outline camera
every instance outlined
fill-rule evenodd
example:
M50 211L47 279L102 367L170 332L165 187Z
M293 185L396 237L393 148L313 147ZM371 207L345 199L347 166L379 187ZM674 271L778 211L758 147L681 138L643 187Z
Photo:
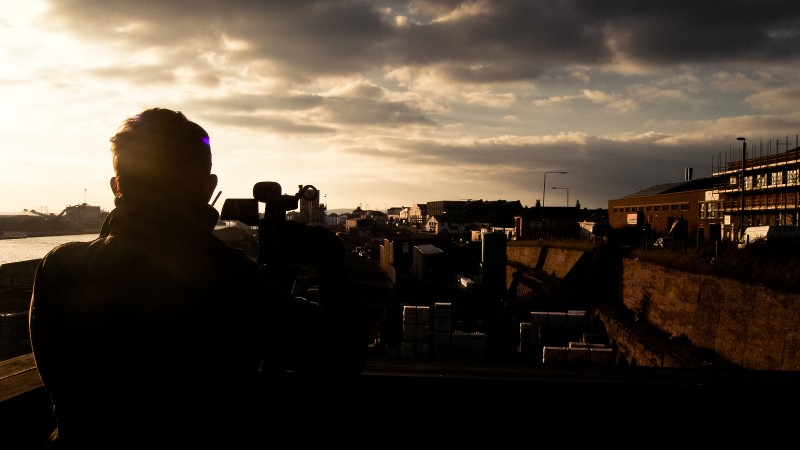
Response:
M318 191L313 185L299 185L297 193L293 195L283 194L281 185L276 182L257 182L253 188L253 198L247 199L225 199L220 215L221 220L237 220L249 226L261 226L265 220L269 225L278 225L285 222L285 213L298 208L300 199L311 201L318 197ZM265 209L262 221L259 210L259 202L265 203Z
M299 185L296 194L283 194L281 185L275 181L257 182L253 188L253 198L245 199L225 199L220 215L220 220L236 220L246 225L258 227L257 234L258 249L256 261L263 268L290 288L294 294L306 296L314 293L316 289L314 272L309 266L319 270L324 270L319 260L319 255L330 252L329 248L324 248L324 242L320 242L320 235L329 231L319 227L314 227L286 219L286 212L298 209L300 200L312 201L318 198L318 190L312 185ZM259 203L265 203L263 215L260 211Z
M318 191L313 185L299 185L297 193L291 195L282 193L281 184L274 182L259 182L254 185L252 199L225 199L220 216L221 220L237 220L249 226L257 226L258 252L256 261L267 276L288 290L294 298L293 306L296 310L297 326L298 338L289 340L298 344L295 358L301 367L312 361L329 373L360 374L365 367L367 352L367 321L348 275L344 247L340 239L327 228L286 219L287 212L298 208L300 200L312 201L318 198ZM265 203L263 216L259 211L259 203Z

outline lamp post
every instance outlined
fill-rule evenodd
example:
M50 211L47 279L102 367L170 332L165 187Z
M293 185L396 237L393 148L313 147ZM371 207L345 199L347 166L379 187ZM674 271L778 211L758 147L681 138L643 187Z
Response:
M544 204L546 189L546 178L547 174L566 174L566 171L548 171L544 172L543 183L543 192L541 204L541 234L540 239L544 239L545 220L544 215L544 210L545 202Z
M743 243L745 231L744 216L744 210L745 206L744 202L745 198L745 177L746 155L746 137L739 137L736 139L742 141L742 157L741 172L740 211L740 232L739 241Z
M567 172L565 171L551 171L547 172L544 172L543 187L543 194L541 203L542 209L543 212L545 210L543 209L545 205L544 200L545 200L546 184L546 178L547 174L567 174Z
M551 188L554 189L559 189L566 190L567 195L566 200L566 206L569 207L569 188L561 187L555 187L555 186Z

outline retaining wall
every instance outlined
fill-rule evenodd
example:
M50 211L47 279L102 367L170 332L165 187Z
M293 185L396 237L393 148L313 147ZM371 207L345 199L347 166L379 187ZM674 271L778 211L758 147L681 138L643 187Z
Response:
M749 369L792 371L800 370L800 295L776 291L764 287L742 283L735 280L685 272L633 259L623 259L622 299L625 306L641 315L647 321L666 331L685 335L695 346L712 349L725 359Z
M670 334L685 336L693 346L713 350L724 359L748 369L761 370L800 371L800 294L787 293L715 276L691 273L633 259L623 258L620 285L620 297L625 307L639 314L640 318ZM563 280L585 252L579 250L561 249L536 245L523 245L524 241L511 243L507 249L508 264L519 264L539 269ZM613 325L608 331L636 350L637 360L641 363L649 361L665 366L680 365L628 332L615 333ZM613 324L614 318L607 318L607 324Z

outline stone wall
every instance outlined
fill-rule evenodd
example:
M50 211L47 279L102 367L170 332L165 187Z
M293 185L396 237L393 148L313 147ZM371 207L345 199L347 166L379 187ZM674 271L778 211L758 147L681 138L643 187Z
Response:
M685 335L693 345L714 350L725 359L749 369L792 371L800 370L800 295L775 291L764 287L746 284L733 280L685 272L631 259L624 259L623 263L622 286L622 299L625 306L639 314L647 322L677 335Z
M759 370L800 371L800 295L778 291L729 279L681 271L633 259L623 258L620 285L620 294L623 305L639 315L640 319L673 336L685 337L694 347L710 349L726 360L745 368ZM515 264L541 270L562 280L574 269L585 252L571 249L560 249L523 241L509 243L507 248L508 282L511 283ZM640 365L681 366L680 360L673 360L671 355L627 329L613 317L603 317L607 327L616 327L620 330L607 330L619 345L626 344L626 358L635 358ZM598 301L603 293L598 292Z
M537 245L522 245L530 241L513 241L508 243L506 249L507 257L507 261L511 263L518 263L533 268L537 267L539 262L539 258L543 248Z
M508 262L520 264L533 268L540 269L547 274L556 276L560 279L564 279L567 275L575 266L585 252L581 250L555 248L547 246L543 247L538 245L520 245L531 241L516 241L515 245L509 244L506 249Z

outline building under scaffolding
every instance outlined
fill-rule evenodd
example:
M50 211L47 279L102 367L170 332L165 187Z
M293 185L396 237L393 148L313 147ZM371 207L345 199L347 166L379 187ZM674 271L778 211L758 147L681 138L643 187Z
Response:
M634 227L653 236L672 236L681 241L740 241L745 228L752 226L777 225L800 226L800 134L791 148L788 137L782 142L778 140L765 144L761 142L749 149L744 138L738 138L743 143L740 148L731 148L724 156L720 154L712 168L711 178L693 179L691 168L687 168L683 181L656 185L618 199L609 200L608 213L611 227L617 229Z
M795 138L794 148L790 148L788 136L784 142L776 141L774 150L771 142L767 145L760 143L748 151L746 141L741 138L743 148L729 152L728 159L715 167L712 176L722 181L714 188L720 202L716 205L707 205L706 214L715 213L723 217L723 239L737 240L744 228L751 226L776 225L800 226L800 146L798 146L798 134ZM719 211L712 211L715 206Z

